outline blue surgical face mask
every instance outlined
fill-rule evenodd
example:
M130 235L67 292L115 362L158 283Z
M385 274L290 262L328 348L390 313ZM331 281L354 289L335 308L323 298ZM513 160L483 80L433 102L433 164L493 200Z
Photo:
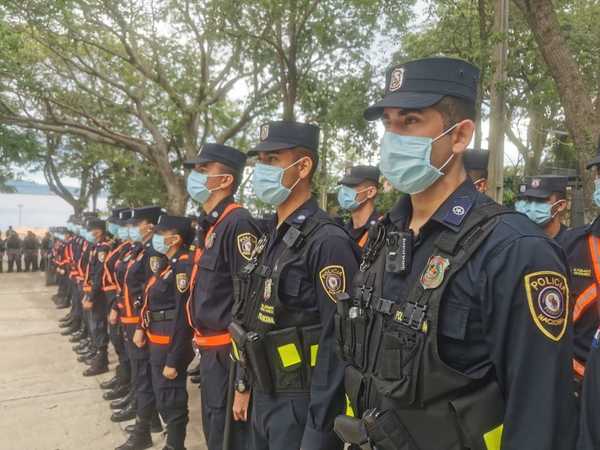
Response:
M552 208L557 202L550 204L542 201L520 200L515 203L515 210L528 216L530 220L539 225L544 225L554 217L552 214Z
M282 182L284 172L305 158L301 158L285 168L259 163L255 165L252 181L254 191L257 198L264 202L274 206L278 206L286 200L300 180L300 178L289 188L285 187Z
M352 211L358 208L363 202L367 200L366 198L360 202L357 201L356 198L359 193L365 192L368 188L357 192L354 188L345 185L341 185L338 191L338 197L337 195L339 205L343 209Z
M431 165L432 144L453 130L459 124L456 124L434 139L428 137L412 136L405 136L390 132L385 132L381 143L380 154L380 169L385 178L399 191L410 194L414 194L424 191L442 176L444 167L453 159L453 153L439 169Z
M129 231L127 227L119 226L117 234L119 238L120 239L124 241L129 239Z
M205 203L209 198L212 192L217 189L208 189L207 182L209 177L224 176L224 174L209 175L205 174L192 170L189 175L187 179L187 189L188 193L192 199L201 204Z
M595 190L593 194L593 200L596 205L596 206L600 207L600 178L599 178L595 180Z
M166 254L169 249L169 247L165 242L165 236L163 236L159 234L154 234L152 238L152 245L154 249L158 252L162 254Z
M129 239L133 241L134 242L142 242L143 237L142 236L137 226L133 226L128 229Z
M113 223L109 222L107 223L108 231L109 233L114 236L117 234L118 229L118 225L117 225Z

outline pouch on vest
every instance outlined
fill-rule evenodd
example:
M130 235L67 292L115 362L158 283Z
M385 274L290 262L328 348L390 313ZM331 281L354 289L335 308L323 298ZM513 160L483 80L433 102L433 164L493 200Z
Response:
M311 386L312 373L316 366L319 349L319 341L321 336L322 328L320 324L301 328L300 330L302 338L302 347L304 360L308 364L302 364L305 369L304 377L307 386Z
M274 385L276 391L298 391L305 390L306 385L303 381L303 365L302 348L298 331L296 327L283 329L269 332L266 336L268 354L273 369Z
M368 411L363 419L366 426L368 436L378 450L419 450L413 439L405 426L393 410L387 410L383 411Z
M502 423L499 422L499 418L502 418L505 410L504 400L496 382L489 382L483 387L449 402L455 414L462 433L467 442L467 447L471 450L500 450L500 445L502 429Z

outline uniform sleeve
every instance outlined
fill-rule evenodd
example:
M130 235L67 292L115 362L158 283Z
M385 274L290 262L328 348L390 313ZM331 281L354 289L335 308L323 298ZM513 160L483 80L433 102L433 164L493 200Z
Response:
M598 341L600 337L600 328L596 333L588 359L586 367L586 375L583 382L583 389L581 397L581 412L577 450L594 450L600 448L600 406L598 400L600 397L600 342Z
M98 298L102 294L103 290L103 280L105 265L104 263L108 253L109 249L108 245L104 244L99 246L95 254L94 261L92 262L90 278L91 284L91 288L90 297L92 301Z
M572 343L571 310L568 287L568 273L560 250L547 239L529 236L520 238L505 246L488 260L483 269L485 274L482 278L483 320L492 361L499 384L505 400L505 415L502 438L502 450L561 450L573 448L576 429L577 413L575 407L574 387L571 366L573 351Z
M335 349L334 314L336 309L335 298L338 293L346 292L358 267L356 250L354 244L348 236L333 235L316 244L312 260L309 260L309 266L314 274L314 285L320 314L322 330L319 345L316 364L312 374L311 385L311 398L301 448L305 450L322 450L340 448L341 444L333 431L334 418L342 413L345 405L343 383L345 366L337 356Z
M176 306L175 310L176 314L173 334L171 340L166 359L166 365L173 368L180 367L185 361L186 355L190 354L192 350L192 330L188 323L185 308L186 303L189 293L189 271L190 273L189 261L177 261L175 272L175 298Z

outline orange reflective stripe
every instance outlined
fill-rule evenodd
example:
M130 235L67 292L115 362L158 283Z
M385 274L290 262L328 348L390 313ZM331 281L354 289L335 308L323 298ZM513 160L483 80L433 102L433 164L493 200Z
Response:
M368 240L368 231L365 231L365 232L358 242L358 245L360 248L364 248Z
M146 331L146 334L150 342L155 344L162 345L169 345L171 342L171 337L169 336L158 335L154 334L149 331Z
M120 319L122 323L127 324L138 324L140 321L140 317L136 316L121 316Z
M228 345L231 343L231 336L228 332L226 333L210 336L204 336L199 333L195 332L194 337L194 342L200 347L208 347Z
M583 378L585 373L585 366L575 359L573 359L573 369L576 374L581 378Z
M596 282L600 284L600 239L590 234L588 238L588 242L590 250L591 257L593 264Z
M573 315L573 319L575 323L580 319L584 312L588 310L592 306L596 300L597 296L597 288L595 283L587 287L581 294L580 294L576 300Z
M132 259L128 264L127 267L124 279L124 304L127 316L130 317L132 316L131 300L129 295L129 291L127 281L129 271L134 262Z
M195 335L201 336L201 333L193 326L192 301L195 283L195 282L199 269L199 265L203 252L201 248L196 248L194 255L193 264L189 282L189 292L185 307L186 314L188 323L193 330ZM206 248L206 243L210 237L214 232L215 228L233 211L241 207L242 206L236 203L232 203L227 205L223 212L215 223L210 227L205 236L204 242Z

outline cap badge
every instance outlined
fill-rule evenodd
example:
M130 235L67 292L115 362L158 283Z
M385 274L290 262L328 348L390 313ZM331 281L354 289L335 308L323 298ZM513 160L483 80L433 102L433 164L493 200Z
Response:
M389 92L394 92L401 88L404 78L404 68L400 67L394 69L391 73L389 87Z
M531 184L532 188L536 189L540 187L541 181L540 179L536 178L537 179L532 179L532 180Z
M268 138L269 130L269 125L267 124L263 125L262 124L260 131L260 140L263 141L267 139Z

